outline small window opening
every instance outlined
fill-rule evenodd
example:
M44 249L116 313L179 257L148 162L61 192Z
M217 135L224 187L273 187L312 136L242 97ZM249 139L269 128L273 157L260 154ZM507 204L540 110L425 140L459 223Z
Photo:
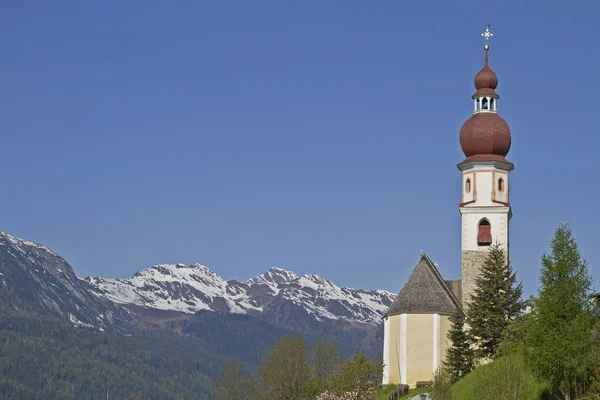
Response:
M491 227L489 222L486 218L480 221L478 229L477 241L478 245L483 246L490 246L492 242Z
M503 178L500 178L498 181L498 191L500 192L504 192L504 182Z
M495 110L495 99L491 99L490 102L490 110Z
M469 178L468 177L465 183L465 191L466 193L470 193L471 189L471 182Z
M487 98L483 98L482 101L482 109L487 110L489 109L488 105L488 101Z

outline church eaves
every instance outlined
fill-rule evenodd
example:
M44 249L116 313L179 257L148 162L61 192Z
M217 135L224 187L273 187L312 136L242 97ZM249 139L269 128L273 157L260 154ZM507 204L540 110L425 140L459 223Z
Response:
M451 315L462 309L461 308L457 299L442 277L438 270L426 254L423 254L413 271L385 315L388 316L399 314L434 314L432 313Z

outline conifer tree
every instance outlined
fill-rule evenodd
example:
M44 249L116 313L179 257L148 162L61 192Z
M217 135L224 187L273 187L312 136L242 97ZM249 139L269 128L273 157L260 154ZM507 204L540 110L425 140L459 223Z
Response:
M451 343L446 352L446 360L444 363L445 371L450 375L452 382L454 382L466 375L474 369L475 355L472 345L472 340L470 336L465 330L465 316L460 310L456 314L450 317L451 327L448 332L447 337Z
M512 269L504 251L498 242L491 245L479 275L476 279L476 286L468 307L468 323L470 327L470 332L476 344L480 356L493 358L497 356L499 346L502 340L503 333L511 321L522 313L523 305L521 298L522 292L522 285L516 281L516 276Z
M568 225L562 223L556 230L551 247L551 254L543 254L540 278L541 284L527 329L525 337L526 360L533 371L538 377L547 381L561 392L562 396L567 400L583 393L588 385L596 363L595 353L599 342L593 335L595 320L593 315L592 292L592 280L587 269L587 262L582 258L576 242Z

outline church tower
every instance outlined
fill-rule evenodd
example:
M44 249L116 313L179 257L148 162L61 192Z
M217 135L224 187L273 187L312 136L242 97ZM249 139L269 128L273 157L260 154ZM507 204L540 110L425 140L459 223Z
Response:
M512 214L509 199L509 174L515 166L505 158L511 147L511 136L509 126L498 114L499 95L495 92L498 82L496 74L490 69L488 61L489 48L487 41L492 36L488 25L482 35L485 39L485 62L482 70L477 73L474 80L476 91L473 95L473 115L465 122L460 131L460 144L466 157L457 167L461 171L462 199L459 207L461 220L462 280L445 280L427 254L421 252L420 259L383 318L383 360L384 366L382 383L386 385L403 383L414 387L419 382L432 380L434 374L445 361L449 342L447 338L452 325L450 318L458 312L468 312L468 305L475 287L475 281L489 252L489 246L498 242L508 254L509 238L509 222Z
M515 166L506 159L511 145L511 136L509 126L498 113L498 95L495 91L498 81L496 73L489 68L488 61L489 46L487 42L492 35L488 26L482 35L486 39L484 68L475 75L474 82L476 91L472 96L474 106L472 116L465 122L460 131L460 144L466 158L457 167L462 173L462 200L459 206L462 221L461 226L462 270L462 307L466 310L475 286L475 280L488 253L490 244L497 242L504 248L508 256L509 242L509 224L512 214L509 198L509 173Z

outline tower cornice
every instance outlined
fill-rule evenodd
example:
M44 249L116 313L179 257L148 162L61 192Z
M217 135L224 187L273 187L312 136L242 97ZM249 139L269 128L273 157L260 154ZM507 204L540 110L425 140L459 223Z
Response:
M467 170L474 169L481 166L491 167L510 172L514 169L514 164L510 162L502 157L502 160L482 159L478 159L474 157L468 157L462 163L457 164L457 168L461 171L465 171Z

